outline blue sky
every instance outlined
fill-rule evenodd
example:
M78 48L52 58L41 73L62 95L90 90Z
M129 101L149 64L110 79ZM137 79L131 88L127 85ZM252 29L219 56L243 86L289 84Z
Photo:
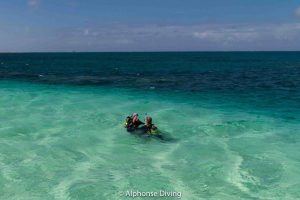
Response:
M168 0L56 0L11 0L0 2L0 52L79 51L215 51L264 50L300 50L300 0Z

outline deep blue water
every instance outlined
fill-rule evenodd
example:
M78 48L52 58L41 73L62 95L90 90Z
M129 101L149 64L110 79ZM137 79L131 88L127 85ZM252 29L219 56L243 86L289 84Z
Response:
M300 85L300 52L200 52L175 52L171 53L48 53L0 54L0 78L21 79L56 84L61 83L66 84L89 85L103 85L127 87L148 89L150 87L154 87L158 89L188 91L205 91L209 90L247 92L254 90L259 91L268 91L270 90L286 92L291 91L298 92Z

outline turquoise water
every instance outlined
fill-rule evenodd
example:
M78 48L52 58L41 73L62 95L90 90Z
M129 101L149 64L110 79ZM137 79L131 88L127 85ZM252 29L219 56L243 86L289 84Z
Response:
M157 62L161 62L163 66L159 80L153 77L159 70L155 68L144 74L142 69L126 74L125 66L115 67L121 69L113 75L100 76L101 70L93 77L82 69L67 75L58 71L52 72L49 66L44 74L42 68L25 66L34 66L34 62L44 63L31 54L23 55L27 60L7 58L14 55L1 55L2 62L0 87L0 199L122 199L120 193L128 190L151 191L174 191L182 193L182 199L300 199L300 134L299 75L300 63L293 54L282 60L272 54L268 56L260 55L259 60L249 60L250 55L242 55L243 61L233 60L221 62L226 66L230 63L235 67L210 67L220 55L209 55L213 61L208 61L203 68L181 68L183 60L170 62L176 67L170 70L162 63L170 63L160 58L153 58ZM123 127L123 119L131 112L138 112L143 117L145 112L150 114L166 139L149 138L128 134ZM135 66L145 62L151 65L150 56L139 62L128 60ZM135 77L139 85L135 86L126 82ZM65 63L61 58L46 63ZM263 69L252 68L262 63L265 60ZM192 54L183 59L190 61L196 56ZM173 56L168 54L166 58L178 59L178 55ZM120 63L124 62L122 53ZM239 82L239 86L231 87ZM263 73L258 75L257 70Z

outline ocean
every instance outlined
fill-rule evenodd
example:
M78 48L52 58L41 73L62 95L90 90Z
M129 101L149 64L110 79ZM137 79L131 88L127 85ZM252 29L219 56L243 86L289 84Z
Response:
M0 199L132 199L128 192L165 192L181 193L181 199L300 199L300 52L170 52L136 53L75 53L0 53ZM124 118L134 112L138 112L142 120L146 114L152 116L154 123L162 133L163 139L141 136L128 133L123 126ZM179 196L165 197L165 199L179 199ZM134 199L146 199L141 196Z

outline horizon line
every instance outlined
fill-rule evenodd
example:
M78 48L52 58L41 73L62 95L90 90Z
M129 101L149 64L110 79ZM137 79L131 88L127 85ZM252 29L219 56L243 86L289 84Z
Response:
M300 52L300 50L221 50L213 51L215 50L197 51L192 51L194 50L188 51L182 51L170 50L166 51L162 50L163 51L34 51L30 52L32 51L25 52L27 51L21 52L0 52L0 54L18 54L37 53L198 53L209 53L220 52L224 53L229 52L227 53L234 52L238 53L241 52L265 52Z

